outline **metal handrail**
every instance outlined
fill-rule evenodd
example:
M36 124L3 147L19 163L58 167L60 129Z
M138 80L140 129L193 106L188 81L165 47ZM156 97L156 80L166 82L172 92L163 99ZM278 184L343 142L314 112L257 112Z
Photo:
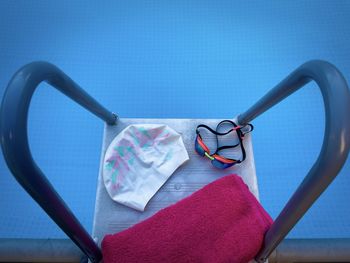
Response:
M12 173L25 190L32 196L47 213L93 262L98 262L102 256L100 250L34 162L28 145L27 124L28 110L31 98L37 86L44 80L109 124L115 124L117 117L103 107L54 65L44 62L34 62L23 67L14 75L5 92L0 111L0 134L2 148L6 162ZM265 235L264 246L256 258L258 262L264 262L274 249L336 176L346 160L350 145L350 121L345 117L350 111L350 94L345 79L333 65L323 61L309 61L297 69L247 111L238 117L239 124L244 124L249 122L312 80L316 81L321 90L325 106L326 119L325 134L321 152L316 162L304 180Z
M314 60L306 63L302 65L293 72L249 109L238 117L238 122L241 124L247 123L266 111L312 80L317 83L321 91L324 103L326 121L325 130L322 148L317 160L309 172L268 231L265 236L263 247L255 259L259 262L264 262L276 247L311 206L337 175L347 158L350 145L350 119L347 117L350 112L350 93L346 81L338 69L330 63L324 61Z
M0 134L2 150L7 164L13 175L22 186L56 223L89 258L93 262L98 262L102 257L101 251L88 233L83 227L47 179L35 162L31 154L28 142L27 127L27 121L29 105L33 94L39 84L44 81L48 83L97 116L109 124L116 124L117 116L106 109L82 89L60 70L52 64L45 62L34 62L23 67L15 73L8 86L3 97L0 113Z

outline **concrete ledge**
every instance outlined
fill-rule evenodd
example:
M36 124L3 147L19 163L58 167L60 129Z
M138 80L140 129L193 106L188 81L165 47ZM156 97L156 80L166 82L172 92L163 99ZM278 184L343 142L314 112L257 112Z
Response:
M311 262L350 262L350 237L345 239L287 239L283 241L269 257L269 263L292 263L304 262L302 263Z
M84 255L76 245L69 239L0 239L0 262L69 262L80 262Z
M64 263L73 262L81 262L86 259L77 246L70 239L0 239L0 262L41 262L60 262ZM350 262L350 238L348 239L287 239L283 241L271 255L269 258L269 263L281 263L334 262Z

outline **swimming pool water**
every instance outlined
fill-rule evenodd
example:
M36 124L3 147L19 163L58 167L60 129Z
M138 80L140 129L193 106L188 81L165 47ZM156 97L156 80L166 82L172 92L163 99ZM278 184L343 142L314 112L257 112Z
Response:
M13 73L24 64L37 60L46 60L58 66L90 94L121 117L172 118L231 118L245 110L288 74L305 61L316 58L330 61L342 71L349 82L350 74L350 33L348 29L350 5L348 1L297 1L272 3L249 1L158 1L96 2L87 4L83 1L35 1L0 1L0 92L1 96ZM86 111L46 84L42 84L34 96L29 115L29 137L33 155L41 168L87 229L91 231L103 127L103 123ZM323 99L313 82L254 121L253 143L261 200L267 211L275 218L310 168L317 156L321 146L324 127ZM53 238L66 236L24 191L10 174L1 155L0 162L0 238L9 237ZM334 182L292 231L288 237L350 237L350 209L349 178L350 166L348 161Z

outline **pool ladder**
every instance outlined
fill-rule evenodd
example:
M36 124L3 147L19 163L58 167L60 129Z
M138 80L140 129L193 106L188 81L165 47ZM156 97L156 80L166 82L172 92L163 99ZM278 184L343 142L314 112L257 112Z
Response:
M8 86L3 97L0 115L0 127L1 145L6 162L14 177L31 196L70 238L92 262L99 262L102 257L100 249L59 195L36 164L31 154L28 143L27 124L28 110L32 96L38 85L43 81L48 83L94 114L101 119L111 125L117 123L117 116L102 106L59 69L50 63L44 62L34 62L23 67L15 73ZM350 143L350 95L346 81L337 68L328 62L317 60L304 63L245 112L238 116L238 120L240 124L248 123L275 105L312 80L318 84L324 101L326 121L323 143L320 153L316 161L300 185L285 206L265 236L263 247L256 257L257 262L264 262L337 175L347 159Z

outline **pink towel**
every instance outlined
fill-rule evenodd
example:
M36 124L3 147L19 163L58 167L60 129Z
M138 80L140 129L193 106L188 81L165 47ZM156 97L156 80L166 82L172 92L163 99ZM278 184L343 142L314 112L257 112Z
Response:
M184 199L173 205L161 210L153 216L146 220L137 224L130 228L117 234L105 236L102 242L103 263L114 262L150 262L172 262L176 263L191 262L208 262L212 263L219 262L248 262L254 258L263 244L264 235L272 223L271 218L252 194L239 176L235 175L228 175L208 185Z

